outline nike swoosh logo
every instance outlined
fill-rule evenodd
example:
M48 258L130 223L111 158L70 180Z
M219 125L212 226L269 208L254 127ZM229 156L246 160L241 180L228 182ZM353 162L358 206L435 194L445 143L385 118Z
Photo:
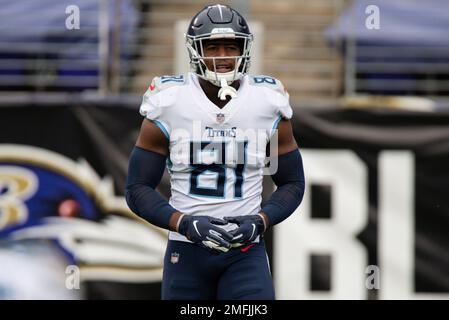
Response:
M201 236L201 234L198 229L197 227L197 223L200 221L196 220L193 222L193 225L195 229L199 236Z
M238 234L240 235L234 236L232 240L234 241L239 239L244 235L242 233Z
M250 239L252 239L256 230L256 227L254 223L252 223L252 227L253 227L252 233Z

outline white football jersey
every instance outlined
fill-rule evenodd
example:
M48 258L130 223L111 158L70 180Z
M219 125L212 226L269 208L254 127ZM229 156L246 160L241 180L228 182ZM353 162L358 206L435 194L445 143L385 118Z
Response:
M263 170L265 166L266 150L267 144L274 133L281 118L291 119L292 109L289 103L288 94L279 80L266 76L244 76L237 92L237 97L232 99L221 109L209 100L199 84L198 78L193 72L185 75L155 77L145 94L140 109L140 113L159 127L169 140L169 148L170 154L167 160L167 168L171 177L171 196L169 203L182 213L193 215L206 215L220 218L232 216L256 214L261 210ZM170 232L169 239L174 240L188 241L185 237L175 232ZM227 230L234 229L236 225L226 225Z

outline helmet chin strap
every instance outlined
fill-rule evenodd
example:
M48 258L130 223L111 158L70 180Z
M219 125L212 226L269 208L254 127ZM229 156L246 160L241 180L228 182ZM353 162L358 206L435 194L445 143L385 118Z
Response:
M218 97L222 100L226 100L226 96L228 96L228 94L231 98L235 98L237 97L237 93L236 89L228 85L227 80L224 78L222 78L221 81L221 88L218 93Z

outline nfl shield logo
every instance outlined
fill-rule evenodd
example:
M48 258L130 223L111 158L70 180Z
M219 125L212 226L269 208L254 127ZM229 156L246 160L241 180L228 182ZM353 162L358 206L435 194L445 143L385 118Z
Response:
M219 124L222 124L225 120L225 115L223 113L219 113L216 115L216 119Z
M171 255L171 259L170 260L172 264L175 264L179 262L179 253L175 252L174 251Z

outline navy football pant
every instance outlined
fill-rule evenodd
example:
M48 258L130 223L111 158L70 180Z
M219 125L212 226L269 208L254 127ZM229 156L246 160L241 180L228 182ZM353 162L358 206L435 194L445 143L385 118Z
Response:
M204 300L220 299L225 300L237 299L260 300L271 300L275 298L273 283L268 263L264 242L255 243L245 251L240 248L233 249L225 253L216 254L195 244L179 241L168 241L167 248L165 255L162 288L162 299L191 300L195 299Z

